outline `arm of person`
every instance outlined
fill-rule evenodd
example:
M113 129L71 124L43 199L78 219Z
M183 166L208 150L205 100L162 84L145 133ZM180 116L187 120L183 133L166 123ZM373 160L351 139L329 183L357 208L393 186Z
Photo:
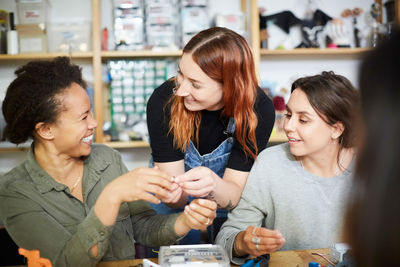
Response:
M128 204L131 211L135 239L140 243L151 247L165 245L173 244L185 235L192 229L205 230L212 222L216 216L217 204L213 201L202 199L194 199L189 205L185 206L184 212L167 215L156 215L154 209L153 211L145 201L137 201L129 203Z
M4 220L7 231L18 246L30 250L36 249L40 251L42 257L50 259L54 266L64 266L68 263L72 266L95 266L100 260L106 251L108 247L109 238L112 234L113 226L104 226L92 209L88 214L76 228L75 234L71 234L67 227L75 227L75 225L62 224L57 221L45 210L37 203L21 194L12 193L2 190L0 193L0 202L1 216ZM91 247L96 246L97 255L92 254Z
M268 162L261 153L250 172L249 176L238 205L228 214L228 219L222 227L216 238L216 243L224 247L233 263L240 265L243 264L249 255L263 255L259 253L266 253L279 248L284 244L283 238L278 231L266 228L272 228L274 224L274 204L270 190L272 190L269 181L265 166ZM255 243L253 241L253 237L260 237L259 249L257 250ZM262 229L261 225L266 225ZM257 227L255 232L252 231Z
M68 263L72 266L94 266L100 261L107 251L111 234L122 202L128 202L140 199L159 204L159 200L152 194L157 194L165 197L168 193L167 188L171 186L170 177L158 170L144 168L140 168L120 176L108 183L98 197L94 206L77 226L75 219L68 223L68 218L61 222L57 221L53 215L65 207L55 204L44 209L43 206L49 206L48 203L42 206L39 201L46 201L45 198L39 198L35 201L28 197L30 192L36 188L24 186L20 188L16 185L11 188L2 188L0 192L0 216L4 220L7 230L18 245L26 249L39 249L43 257L49 258L55 266L64 266Z

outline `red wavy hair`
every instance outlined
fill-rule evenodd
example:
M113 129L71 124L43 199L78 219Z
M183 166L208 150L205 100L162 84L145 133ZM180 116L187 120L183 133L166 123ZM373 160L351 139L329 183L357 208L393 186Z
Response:
M254 160L258 152L255 132L258 122L258 120L253 107L256 99L258 82L256 77L253 57L250 49L245 39L240 35L229 29L220 27L215 27L200 32L193 37L183 49L183 53L190 53L193 59L207 76L222 84L224 106L221 115L227 117L234 117L236 127L235 134L236 139L242 146L246 156L251 156ZM171 118L169 124L169 134L173 135L175 147L184 152L192 139L198 143L199 128L201 120L201 111L197 111L193 112L186 109L182 97L174 95L168 103L171 104Z

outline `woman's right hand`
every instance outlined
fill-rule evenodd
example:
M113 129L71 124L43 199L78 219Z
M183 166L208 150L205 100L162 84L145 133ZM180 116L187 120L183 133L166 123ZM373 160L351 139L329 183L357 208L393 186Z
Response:
M156 195L162 202L167 204L172 203L177 203L181 198L183 191L183 190L177 183L173 182L167 197L164 197L160 195Z
M133 170L119 177L111 182L107 187L120 203L125 202L129 202L139 200L144 200L155 204L159 204L161 199L169 197L170 193L169 193L173 188L174 183L169 175L155 168L145 168L141 167Z
M269 253L271 253L279 249L285 244L285 240L279 231L280 230L272 230L262 227L248 226L246 230L239 233L236 237L234 243L233 255L238 256L242 256L247 255L260 256Z

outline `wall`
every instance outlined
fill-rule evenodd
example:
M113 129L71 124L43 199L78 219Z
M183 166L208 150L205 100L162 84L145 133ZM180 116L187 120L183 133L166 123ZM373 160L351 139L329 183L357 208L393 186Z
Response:
M298 58L294 60L290 58L270 57L261 57L260 72L260 76L261 80L276 81L278 86L289 87L292 81L300 76L314 74L326 70L332 70L346 76L355 84L357 84L357 69L359 60L355 59L336 58ZM76 17L91 18L91 1L87 0L72 0L68 1L60 0L50 0L51 5L50 20L58 20L63 18ZM362 7L364 11L368 9L373 0L338 0L334 1L326 0L314 0L316 6L333 17L337 17L344 8L353 8L357 6ZM272 14L284 10L289 9L293 12L301 19L304 14L304 9L309 0L287 0L283 1L267 0L259 0L259 6L264 6L267 10L267 14ZM122 156L128 167L130 169L140 166L146 166L150 153L150 148L136 148L134 149L121 149ZM17 66L24 63L23 61L19 62L4 62L0 61L0 99L4 98L6 88L13 78L13 72ZM240 9L240 0L209 0L211 18L218 11L226 13L233 12L238 12ZM0 152L0 173L7 171L22 161L26 152ZM110 27L112 23L111 8L111 0L103 0L102 7L102 27L106 26ZM74 60L74 62L83 66L83 71L85 79L89 82L93 80L90 61L86 60ZM0 8L9 11L15 11L15 4L14 0L0 0ZM290 34L296 37L296 28Z

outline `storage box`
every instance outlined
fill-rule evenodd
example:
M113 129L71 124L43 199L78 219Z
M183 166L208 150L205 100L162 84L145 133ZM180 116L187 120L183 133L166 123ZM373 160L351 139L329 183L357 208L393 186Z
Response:
M17 8L18 14L19 24L45 24L47 21L47 13L49 5L47 0L17 0Z
M206 244L200 245L181 245L165 246L161 246L158 258L159 265L165 267L195 266L225 267L229 267L230 263L229 258L225 249L218 245Z
M16 28L18 32L19 42L19 53L43 53L47 52L47 37L45 32L40 25L36 24L26 24L24 25L17 25Z
M86 52L91 50L91 22L78 19L70 19L67 21L56 21L48 25L48 46L50 52Z

